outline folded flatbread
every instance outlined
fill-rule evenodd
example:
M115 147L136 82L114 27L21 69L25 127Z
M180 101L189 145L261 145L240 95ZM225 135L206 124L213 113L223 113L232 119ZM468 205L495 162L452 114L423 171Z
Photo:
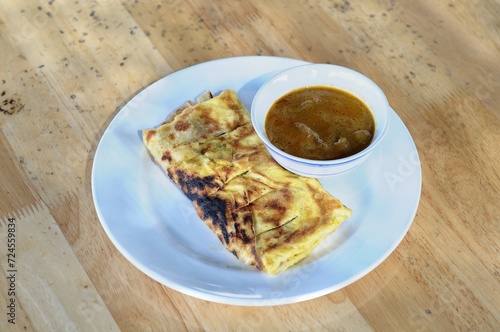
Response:
M143 131L143 140L154 160L193 203L198 215L212 230L229 251L242 261L270 274L282 272L302 260L323 240L351 215L351 211L324 189L317 180L296 175L282 168L269 154L254 130L248 113L233 90L225 90L219 95L197 103L192 103L177 111L159 127Z

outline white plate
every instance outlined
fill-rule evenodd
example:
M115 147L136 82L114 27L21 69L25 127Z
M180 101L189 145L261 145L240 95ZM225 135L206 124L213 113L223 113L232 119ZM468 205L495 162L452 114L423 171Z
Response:
M103 227L113 243L128 260L147 275L170 288L198 298L221 303L239 305L274 305L292 303L315 298L337 290L358 280L379 265L398 245L410 227L418 206L421 188L421 169L415 145L408 131L396 113L392 112L391 126L383 142L372 154L366 163L347 174L321 179L325 188L353 210L353 215L333 234L316 248L311 255L298 265L276 276L270 276L246 266L225 250L217 238L198 217L190 202L151 160L142 142L140 130L158 125L178 106L208 89L216 93L228 88L235 89L244 104L249 110L254 94L266 79L283 69L305 63L298 60L274 57L252 56L223 59L200 64L176 72L151 85L132 99L115 117L103 135L96 152L92 175L92 189L95 206Z

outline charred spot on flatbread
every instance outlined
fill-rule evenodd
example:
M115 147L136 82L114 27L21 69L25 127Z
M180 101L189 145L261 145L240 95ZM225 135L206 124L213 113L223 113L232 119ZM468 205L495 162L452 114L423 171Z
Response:
M211 228L215 231L221 241L226 245L229 241L229 237L227 228L227 224L226 213L227 205L225 201L219 198L215 197L200 197L195 200L195 204L198 213L201 218L207 222L210 222L212 226Z
M169 174L170 178L177 184L187 197L193 200L203 196L213 189L219 188L222 185L216 181L216 177L214 176L199 177L194 174L182 171L183 170L175 170Z

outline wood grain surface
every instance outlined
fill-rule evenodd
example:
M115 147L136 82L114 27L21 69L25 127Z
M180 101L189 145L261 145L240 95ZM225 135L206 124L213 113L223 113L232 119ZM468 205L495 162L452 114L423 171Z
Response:
M185 0L143 1L95 0L0 0L0 267L0 331L269 331L496 331L500 330L500 165L500 3L496 0L405 1L389 0L347 1L334 0L220 1ZM101 136L113 117L130 99L153 82L173 72L204 61L243 55L271 55L346 66L368 75L384 90L391 104L411 132L420 155L423 177L421 201L414 222L400 245L379 267L358 281L332 294L300 303L271 307L241 307L212 303L184 295L155 282L133 266L114 247L101 226L93 204L90 181L94 154ZM8 240L15 236L15 261L9 261ZM15 299L14 322L9 305Z

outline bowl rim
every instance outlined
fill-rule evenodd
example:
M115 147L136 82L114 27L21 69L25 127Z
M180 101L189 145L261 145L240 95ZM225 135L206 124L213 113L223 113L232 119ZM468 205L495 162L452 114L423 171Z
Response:
M359 72L347 67L332 64L320 63L309 63L287 68L277 73L264 82L257 91L252 101L251 108L251 121L256 132L265 145L275 153L288 160L294 163L309 166L313 166L321 168L326 167L340 165L352 162L357 159L361 158L372 151L380 142L384 137L387 132L391 122L390 109L390 105L384 92L372 79ZM385 122L381 123L376 122L376 128L378 125L380 129L378 137L372 140L366 148L352 155L343 158L324 160L317 160L298 157L288 153L278 148L269 141L264 131L263 133L256 124L257 121L255 109L256 101L260 98L267 87L271 85L280 77L291 71L306 70L307 68L316 69L326 68L349 73L360 78L372 86L382 98L382 102L385 104L384 111L386 113ZM279 96L275 100L280 98L291 91L305 87L322 86L321 84L312 84L308 85L303 85L289 90ZM359 98L355 93L344 89L346 91Z

